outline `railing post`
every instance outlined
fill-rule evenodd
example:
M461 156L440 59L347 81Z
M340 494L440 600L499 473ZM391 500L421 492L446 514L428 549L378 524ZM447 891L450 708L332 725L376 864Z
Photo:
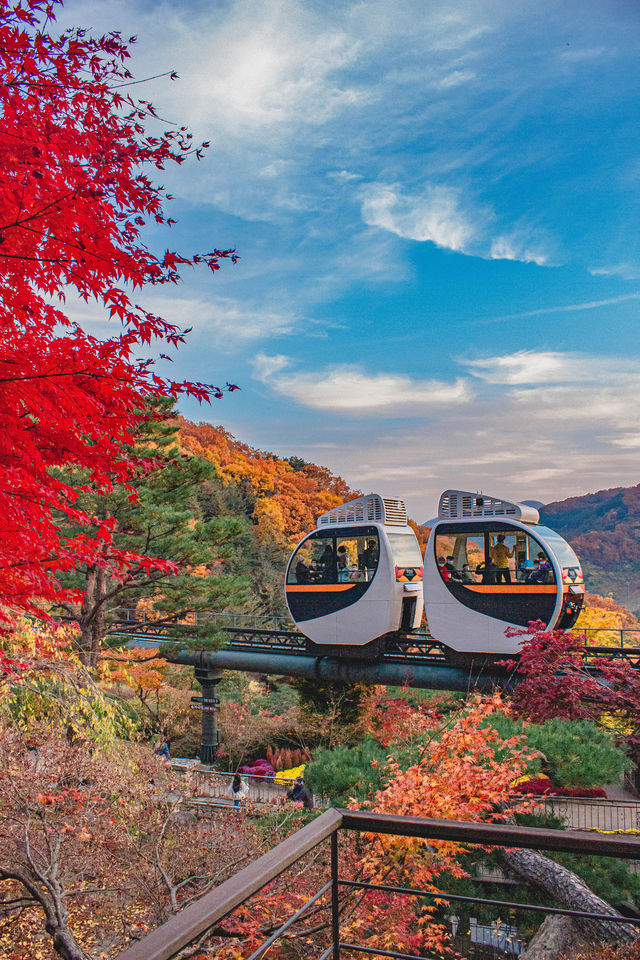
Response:
M330 837L331 849L331 878L332 882L331 893L331 909L332 931L333 947L332 960L339 960L340 956L339 910L338 855L338 830L336 828Z

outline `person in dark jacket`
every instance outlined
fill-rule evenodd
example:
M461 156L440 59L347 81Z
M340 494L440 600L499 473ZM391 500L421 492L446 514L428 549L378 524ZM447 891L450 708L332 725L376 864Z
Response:
M160 744L156 747L155 752L156 755L162 758L167 762L170 762L171 758L170 753L170 743L169 739L165 736Z
M298 801L303 788L303 777L296 777L293 787L286 794L287 798L293 801Z
M287 792L287 799L288 798L295 802L301 802L306 809L312 809L314 805L313 795L309 789L304 784L302 777L297 777L291 790Z

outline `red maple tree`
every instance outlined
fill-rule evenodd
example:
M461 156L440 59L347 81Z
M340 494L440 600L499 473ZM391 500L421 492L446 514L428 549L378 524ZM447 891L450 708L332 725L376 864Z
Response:
M4 414L0 436L0 622L8 622L10 607L36 611L33 601L61 599L55 572L86 562L108 562L116 571L133 563L155 564L159 562L103 548L109 543L113 521L99 522L75 508L79 487L54 475L51 469L63 464L79 468L84 487L106 492L113 483L127 483L134 465L125 450L153 395L188 393L202 400L222 396L223 389L211 385L167 380L155 373L152 360L139 358L139 350L155 343L159 349L180 345L187 333L137 304L135 291L146 285L177 284L181 266L202 263L215 272L223 258L236 259L233 250L222 250L186 257L170 251L158 256L144 244L141 232L147 223L172 225L162 206L170 196L150 179L154 171L193 155L199 159L208 144L195 145L185 126L149 135L144 126L158 123L152 104L129 95L128 45L117 32L95 39L79 28L53 35L56 0L0 0L0 408ZM96 302L118 325L112 337L103 340L85 331L64 312L65 294L70 292L87 302ZM56 511L85 525L87 533L64 540L54 521Z

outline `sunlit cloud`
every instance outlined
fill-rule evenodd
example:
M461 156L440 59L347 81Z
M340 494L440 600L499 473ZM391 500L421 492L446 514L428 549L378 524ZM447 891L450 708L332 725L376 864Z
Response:
M468 403L473 395L467 380L460 378L452 382L414 379L405 375L378 373L370 374L355 365L338 365L314 373L300 372L285 373L289 365L284 357L259 354L254 365L257 376L277 392L308 408L356 415L419 416L429 409Z
M520 351L514 354L462 361L471 373L489 383L506 385L527 384L563 380L571 369L572 361L569 355L553 352Z
M382 228L404 238L419 241L429 241L442 248L464 253L477 235L477 229L464 211L459 192L449 187L427 185L420 196L406 196L396 185L374 184L365 190L362 205L362 216L365 223Z
M540 240L531 239L522 231L496 236L496 216L488 206L476 203L459 187L426 183L420 193L406 194L398 184L375 183L362 190L362 216L365 223L388 231L402 238L422 242L431 242L440 248L468 255L497 260L511 260L544 265L549 259Z

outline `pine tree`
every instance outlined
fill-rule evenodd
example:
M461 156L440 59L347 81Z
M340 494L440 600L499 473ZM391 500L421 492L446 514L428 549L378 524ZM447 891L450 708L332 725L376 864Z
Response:
M134 480L136 493L129 487L116 485L108 496L80 495L79 508L99 518L115 517L112 542L102 548L108 557L112 548L128 553L161 558L171 562L170 572L142 563L122 567L117 575L109 563L94 563L58 576L62 586L82 591L77 603L64 603L60 609L79 623L82 654L85 661L94 663L118 609L142 607L161 627L171 625L171 635L200 646L215 647L223 640L212 622L201 616L186 626L176 623L188 614L239 607L247 600L248 579L232 571L230 564L247 522L236 516L218 516L203 520L196 492L215 476L215 466L199 457L181 454L177 444L178 425L172 418L174 400L154 401L155 415L144 422L130 455L140 460L140 475ZM77 536L78 530L65 526L65 535ZM153 457L152 471L142 464Z

